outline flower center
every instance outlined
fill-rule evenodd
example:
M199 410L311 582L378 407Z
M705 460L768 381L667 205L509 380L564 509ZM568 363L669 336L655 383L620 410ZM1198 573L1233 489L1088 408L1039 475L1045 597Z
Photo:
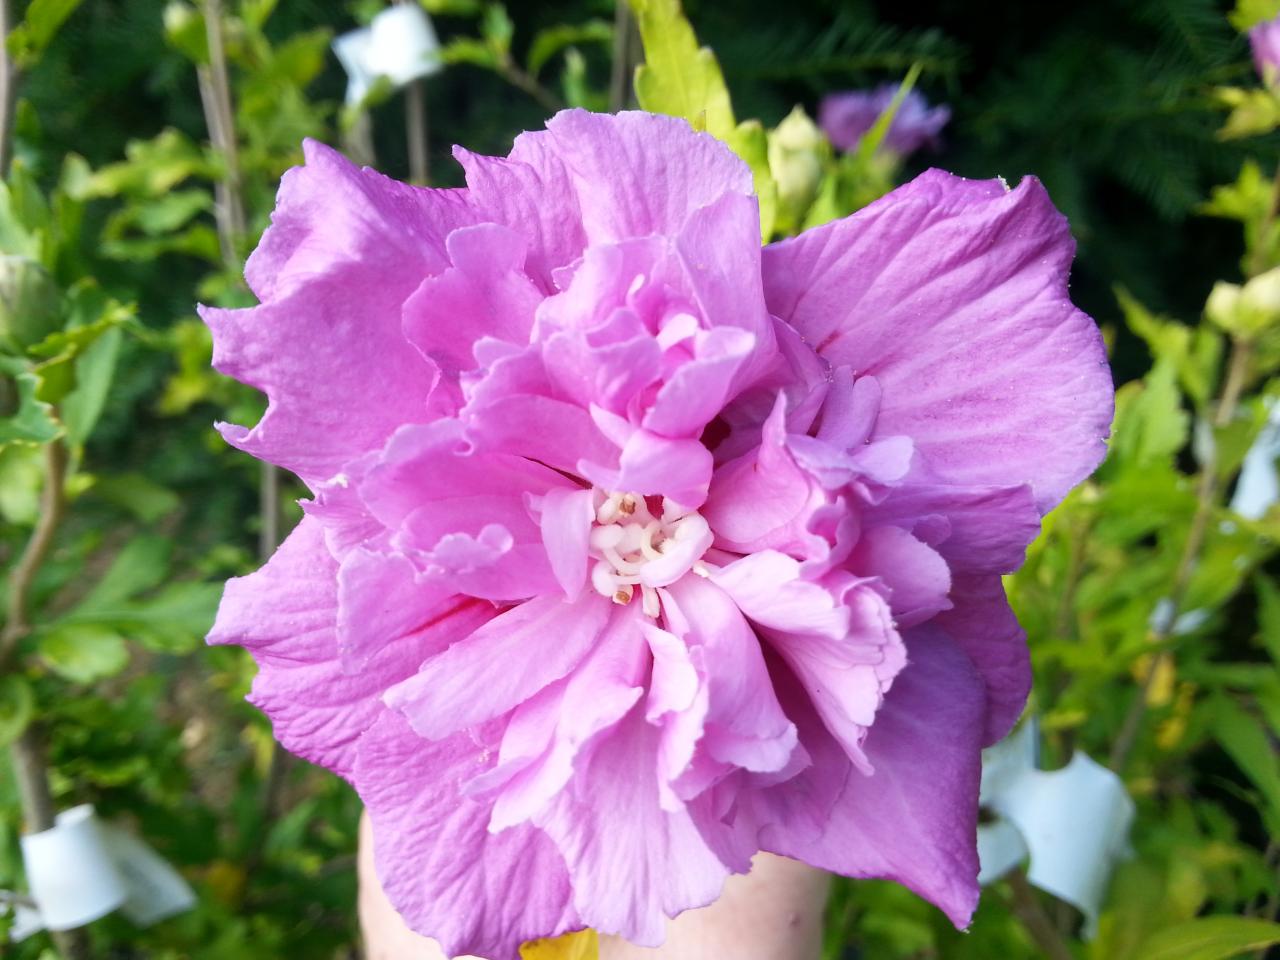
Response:
M636 586L640 587L643 612L656 619L661 611L657 588L671 584L689 572L705 577L709 572L700 559L714 541L709 526L702 516L666 498L662 499L661 515L655 517L645 497L633 493L608 493L596 491L596 521L590 534L589 553L596 561L591 573L592 585L596 591L620 604L631 603Z

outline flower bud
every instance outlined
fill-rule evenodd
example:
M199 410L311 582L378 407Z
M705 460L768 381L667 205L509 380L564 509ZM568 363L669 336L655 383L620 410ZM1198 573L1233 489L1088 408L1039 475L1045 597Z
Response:
M13 255L0 255L0 347L13 352L19 352L39 341L59 326L60 316L60 296L57 286L44 268L29 258Z
M823 156L826 151L826 141L821 132L801 107L797 106L768 136L768 156L770 168L777 185L780 220L782 224L800 224L816 196L823 172Z
M1275 268L1249 280L1242 286L1221 281L1215 285L1206 303L1205 316L1216 326L1236 336L1250 338L1280 323L1280 268Z

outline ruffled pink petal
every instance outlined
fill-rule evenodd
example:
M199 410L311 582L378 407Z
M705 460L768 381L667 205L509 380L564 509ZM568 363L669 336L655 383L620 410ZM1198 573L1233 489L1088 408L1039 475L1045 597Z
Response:
M442 377L456 390L460 372L475 368L474 344L487 336L522 346L528 343L535 310L543 296L524 271L526 252L525 239L509 229L491 223L457 229L445 239L450 266L435 276L428 276L403 305L403 335L440 369Z
M825 831L816 838L807 838L779 821L765 834L767 849L846 876L891 879L908 887L941 908L957 927L967 926L978 901L976 837L980 756L985 710L984 685L965 655L945 639L916 631L909 639L911 663L894 684L864 745L875 772L869 776L854 772L832 810Z
M587 240L590 244L607 243L654 234L672 236L680 232L692 213L731 192L749 196L753 192L750 169L720 141L706 133L697 133L682 119L639 112L627 112L611 115L566 109L546 123L554 144L548 147L564 165L577 194Z
M759 447L716 469L705 505L701 511L716 533L717 547L746 554L769 548L809 556L822 549L811 527L814 513L831 500L809 472L798 465L787 446L785 399L779 395L765 424Z
M860 577L876 577L890 589L890 607L897 625L902 628L922 623L952 605L948 598L952 585L950 570L938 552L906 531L894 526L882 526L864 530L848 561L847 568Z
M307 164L286 174L274 219L246 270L251 285L263 300L262 306L242 310L200 309L214 339L214 367L268 394L268 412L253 429L226 424L220 428L228 441L255 456L291 470L310 482L324 481L361 453L377 448L401 424L427 421L440 413L428 406L436 371L404 339L400 331L400 309L421 280L445 268L444 236L475 220L461 193L413 188L354 166L330 149L310 141L305 145Z
M692 575L668 586L663 607L669 629L689 645L699 647L708 695L700 748L730 771L734 767L757 772L775 772L785 767L797 742L796 728L777 702L764 660L760 642L732 599L724 590L707 580Z
M499 960L518 960L521 942L583 927L572 905L572 893L563 859L542 830L520 826L493 836L487 829L489 807L461 795L458 786L492 764L497 732L488 726L437 742L422 740L401 716L388 710L361 740L354 779L371 818L376 871L389 900L411 929L438 940L447 956L471 954Z
M1066 285L1074 247L1066 224L1037 180L1028 177L1012 192L996 181L978 184L932 170L855 215L766 247L763 262L766 295L771 311L792 325L832 364L875 376L884 393L874 436L911 436L922 456L921 471L948 483L1033 487L1038 507L1045 512L1101 461L1112 415L1113 392L1101 337L1092 320L1071 305Z
M586 592L573 604L558 597L540 597L511 608L447 650L423 663L418 673L387 690L384 699L388 706L403 713L420 736L438 740L465 728L505 714L553 682L568 674L594 646L612 615L613 604L597 594Z
M703 834L703 823L694 810L667 812L660 808L655 772L660 731L645 721L639 705L599 745L571 783L537 820L565 857L571 878L574 905L583 922L603 933L615 933L640 946L658 947L664 939L666 918L717 899L730 872Z
M851 760L862 769L870 770L862 745L889 688L906 661L903 647L886 600L870 585L852 580L847 574L835 576L830 586L823 586L801 579L801 564L779 554L761 554L739 562L742 566L719 579L800 681L830 732L836 737ZM748 596L747 587L771 568L780 579L774 587L764 589L755 597ZM841 623L848 625L843 635L837 631Z
M551 135L538 132L517 135L510 154L506 159L475 154L460 147L454 147L454 155L466 172L468 201L482 219L509 226L530 242L526 270L546 295L554 292L553 271L572 263L582 254L585 244L576 192L565 168L556 155Z
M713 472L712 456L702 443L692 439L670 439L639 428L633 432L623 445L618 460L618 468L614 469L585 458L577 463L577 472L601 489L629 491L645 495L666 496L692 510L700 507L706 499Z
M552 489L541 499L540 533L551 567L568 600L576 600L586 581L589 538L595 515L592 490L584 489Z
M335 626L337 617L337 565L326 548L319 522L305 517L268 563L254 574L229 580L208 642L213 644L240 644L250 650L260 668L249 699L271 718L275 736L286 748L351 780L357 742L385 710L380 697L386 688L412 675L425 658L478 627L493 614L488 605L462 601L434 622L398 636L372 653L358 672L348 674L341 666Z
M514 713L502 740L498 768L468 785L468 793L491 793L494 801L490 831L498 831L534 818L569 782L575 770L585 764L601 739L622 720L644 693L643 685L649 666L648 652L641 636L642 616L634 606L616 611L596 647L571 674L520 706Z
M551 382L544 367L540 344L508 354L489 363L484 377L468 387L468 402L461 415L468 439L479 449L488 452L513 454L570 474L577 473L578 462L584 458L605 464L616 462L617 448L606 439L585 409L573 401Z

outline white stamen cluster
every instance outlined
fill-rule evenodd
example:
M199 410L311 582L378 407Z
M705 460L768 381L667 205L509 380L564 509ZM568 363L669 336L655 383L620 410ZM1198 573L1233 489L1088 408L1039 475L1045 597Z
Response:
M708 524L700 515L664 497L660 517L653 516L643 496L632 493L610 493L597 492L596 523L590 534L590 554L597 560L591 572L591 582L597 592L619 604L631 603L636 586L640 586L643 611L648 617L657 618L661 612L657 587L667 585L689 570L700 576L708 576L708 568L699 558L709 544ZM695 556L683 556L691 546L697 552Z

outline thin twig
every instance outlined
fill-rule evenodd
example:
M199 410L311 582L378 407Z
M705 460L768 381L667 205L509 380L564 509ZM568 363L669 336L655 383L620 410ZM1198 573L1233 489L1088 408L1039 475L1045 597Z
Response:
M508 56L499 64L498 71L508 82L525 92L547 110L554 113L564 108L565 104L534 78L521 68Z
M68 454L65 444L59 439L44 446L45 483L42 490L36 525L21 556L9 575L8 581L6 622L0 634L0 668L8 665L18 642L30 631L29 615L30 593L36 575L50 549L65 509L64 487Z
M405 91L406 133L408 144L408 154L410 181L418 185L427 185L429 181L429 151L427 110L425 94L425 80L417 79L408 84Z
M7 176L13 150L12 138L19 78L18 70L4 43L0 43L0 177ZM0 0L0 40L7 38L12 27L11 0Z
M1124 719L1110 755L1109 766L1114 772L1121 773L1136 743L1147 707L1150 691L1169 653L1162 649L1172 636L1198 561L1215 507L1220 484L1216 443L1211 443L1201 466L1198 483L1196 508L1160 621L1149 630L1147 641L1152 653L1136 694ZM1247 377L1252 354L1252 345L1248 340L1237 339L1233 343L1227 374L1211 425L1215 432L1230 424L1234 418Z
M1017 867L1005 877L1013 897L1013 909L1018 918L1049 960L1073 960L1072 953L1054 926L1022 869Z
M629 98L632 71L630 35L635 26L627 0L616 0L610 83L609 104L609 112L617 112L625 107Z
M45 445L45 474L37 523L25 548L9 575L5 626L0 633L0 660L7 668L19 641L29 633L31 593L37 573L48 555L65 511L65 488L68 451L61 439ZM44 744L35 725L30 725L10 746L11 760L27 833L41 832L54 826L56 812L49 784ZM85 960L89 955L88 939L82 930L51 932L55 947L65 960Z

